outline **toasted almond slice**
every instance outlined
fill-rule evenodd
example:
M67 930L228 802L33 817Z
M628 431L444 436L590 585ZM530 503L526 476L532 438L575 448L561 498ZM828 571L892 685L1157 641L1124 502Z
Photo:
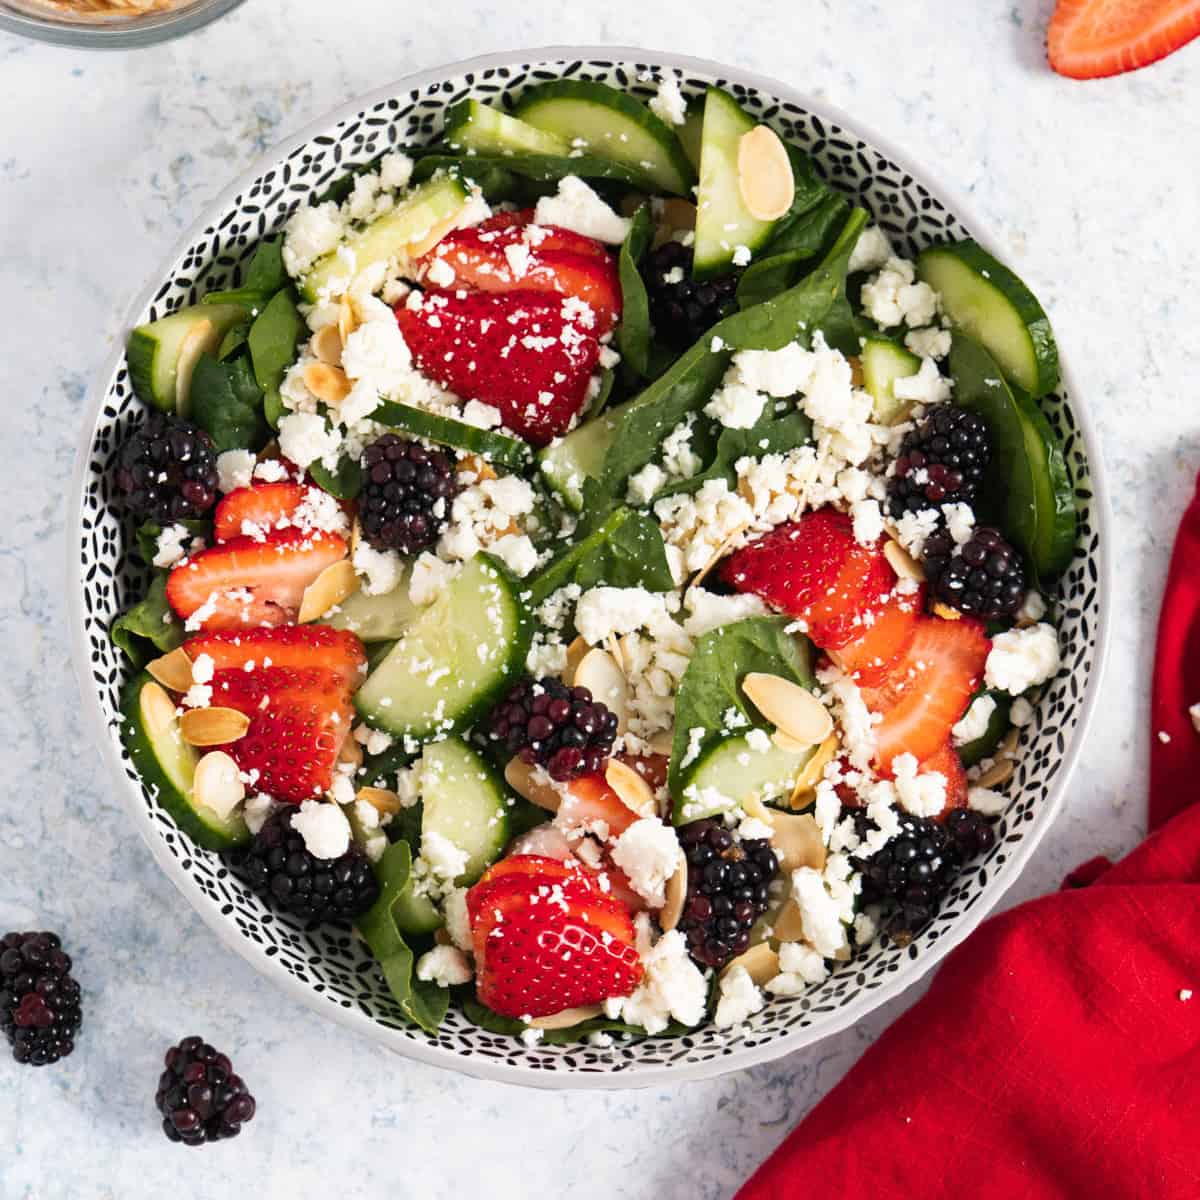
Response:
M608 761L605 772L605 780L626 806L643 816L657 816L654 790L643 776L633 768L619 759L613 758Z
M819 870L825 869L826 851L818 826L812 814L787 813L766 806L755 795L744 800L742 807L747 814L772 826L774 833L770 845L780 861L781 870L789 871L806 866Z
M245 735L250 725L250 718L236 709L216 706L191 709L183 713L180 719L181 733L185 741L194 746L214 746L223 745L236 741Z
M344 737L338 754L337 761L343 764L350 763L356 768L362 765L363 759L363 747L352 735Z
M302 624L320 619L358 589L358 579L351 560L344 558L327 566L304 591L297 621Z
M588 689L595 700L604 704L617 716L619 734L625 733L628 727L629 687L624 673L608 652L598 648L588 650L574 671L574 686Z
M899 577L920 582L925 580L925 573L920 563L915 560L904 547L894 540L889 538L884 547L884 555Z
M149 736L154 740L162 736L177 722L176 705L165 690L157 683L150 682L144 685L140 693L139 706Z
M780 973L778 954L767 942L761 942L729 961L719 974L722 979L736 968L741 967L747 971L756 986L761 987Z
M603 1010L599 1005L591 1005L566 1009L561 1011L532 1019L529 1024L532 1028L544 1030L552 1030L568 1028L601 1015Z
M953 621L961 619L962 614L959 610L954 609L940 601L936 601L932 606L932 613L940 618Z
M176 411L184 416L189 412L191 383L195 367L201 354L215 349L215 327L210 319L198 319L182 341L177 361L176 380Z
M351 384L345 373L340 367L332 366L322 362L314 362L305 367L303 374L303 381L308 390L322 402L332 405L339 405L351 391Z
M224 820L245 797L245 788L236 762L225 751L210 751L202 756L196 765L192 789L193 799L200 805L211 810Z
M795 182L790 160L786 148L776 133L765 125L759 125L741 136L738 143L737 164L739 193L746 207L753 217L762 221L773 221L783 216L791 207L795 194Z
M1008 782L1012 777L1015 771L1015 763L1010 757L994 762L992 766L980 774L974 785L983 788L996 788Z
M462 215L462 209L436 223L405 247L404 254L410 259L416 259L427 253L451 231L457 227L458 222Z
M803 940L804 935L803 922L800 908L794 898L789 898L783 905L775 919L772 928L772 937L780 942Z
M862 388L864 379L861 356L853 355L846 358L851 370L851 383L854 388Z
M474 477L470 482L477 483L498 478L497 472L487 460L478 454L471 453L463 456L456 464L456 473L460 475L470 475Z
M180 693L188 691L193 684L191 660L182 647L178 647L167 654L149 662L146 669L151 676L169 690Z
M811 802L816 787L821 779L826 768L836 754L839 743L836 733L832 733L820 746L808 761L795 781L789 802L790 808L797 809L805 807Z
M310 352L322 363L333 366L340 366L342 357L343 345L341 334L336 323L332 323L322 327L312 337L309 344Z
M561 794L544 770L530 766L517 757L513 757L505 768L504 775L507 782L520 795L535 805L553 813L557 812L562 800Z
M394 814L400 811L402 807L399 797L395 792L385 789L374 787L363 787L356 792L356 800L366 802L371 805L382 814Z
M771 736L773 743L780 749L793 753L800 753L811 748L812 743L807 743L798 741L779 729L776 729Z
M569 686L574 686L575 674L580 663L590 650L590 646L582 636L577 636L567 648L567 663L563 678L564 682Z
M352 561L362 539L362 530L360 521L356 516L351 529L350 544L350 555Z
M690 581L688 585L689 588L699 586L719 561L729 553L748 527L748 523L731 532L713 552L709 559Z
M792 681L780 676L762 673L750 673L743 680L743 690L761 714L795 743L807 746L819 745L833 732L833 722L830 713L814 694Z
M681 855L677 869L667 882L665 889L665 903L659 914L659 923L664 932L669 931L677 926L686 901L688 870L686 858Z
M605 648L616 664L619 670L625 672L627 668L627 659L624 648L623 639L618 639L616 635L610 633L605 640Z
M1015 751L1019 743L1020 737L1020 729L1017 727L1012 727L1009 731L999 745L997 749L996 757L1004 757L1011 758Z
M342 296L339 303L339 311L337 323L337 327L341 343L344 347L350 336L358 328L359 322L357 310L348 296Z

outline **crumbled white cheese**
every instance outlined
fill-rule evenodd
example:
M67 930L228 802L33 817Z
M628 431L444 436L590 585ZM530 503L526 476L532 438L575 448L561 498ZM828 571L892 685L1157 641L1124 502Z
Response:
M1026 622L1035 624L1041 621L1046 614L1047 608L1044 598L1036 589L1030 589L1025 596L1021 608L1018 613L1018 618Z
M656 494L666 485L668 478L666 471L657 464L650 463L629 478L627 496L630 503L641 506L649 504Z
M792 894L800 911L804 937L824 958L833 958L846 950L847 942L846 926L843 922L845 906L834 899L821 872L809 867L801 867L792 872L791 880Z
M897 796L901 807L914 816L927 818L939 815L945 809L947 778L941 772L918 771L919 765L915 757L908 752L895 757L892 762Z
M724 596L694 585L684 596L684 604L689 614L683 622L684 631L693 639L698 639L711 630L751 617L764 615L769 611L759 597L746 593L736 593Z
M974 513L969 504L958 502L941 505L941 511L946 523L946 528L957 547L963 545L973 536L975 522Z
M1020 728L1026 727L1033 722L1035 713L1033 705L1025 697L1018 697L1011 705L1009 716L1010 723L1014 726Z
M471 964L464 953L455 946L438 945L418 958L416 966L416 976L418 980L434 983L440 987L447 988L469 982L473 975Z
M395 190L403 189L408 186L412 175L414 165L412 159L402 152L394 151L382 157L379 171L380 179L384 187Z
M905 345L908 350L919 357L936 360L944 358L949 354L952 343L952 334L947 330L931 326L910 330L905 336Z
M414 892L437 900L449 894L458 878L465 872L470 859L469 853L456 845L448 838L435 831L428 831L422 836L420 853L414 861L412 873Z
M1008 803L1008 798L998 791L982 787L971 787L968 792L968 806L972 809L988 816L996 815L1003 811Z
M567 176L560 180L556 195L539 198L535 211L535 221L540 225L557 226L606 243L619 244L624 241L629 229L629 220L621 217L584 181L575 176Z
M748 1018L762 1009L765 1004L765 998L745 968L740 965L734 965L721 977L719 996L713 1019L715 1027L719 1029L728 1029L740 1027Z
M1057 635L1054 627L1044 622L1032 626L1007 631L995 637L986 663L985 682L987 687L1017 695L1052 678L1058 672L1061 662Z
M884 265L892 255L892 250L886 234L876 225L869 225L860 235L851 253L848 265L848 273L853 273L876 270Z
M871 497L854 501L850 510L853 534L857 542L865 546L874 546L883 535L885 528L884 518L879 502Z
M362 591L368 595L382 595L392 592L402 580L404 561L396 551L380 551L371 547L364 539L360 539L352 555L352 565L362 581Z
M703 975L689 956L685 939L676 929L664 934L642 957L643 978L636 990L629 997L611 997L605 1004L605 1010L610 1019L620 1019L643 1028L651 1035L661 1033L672 1019L689 1026L697 1025L704 1017L707 999L707 984Z
M634 889L652 908L661 908L665 901L665 884L675 872L682 858L682 851L674 831L654 816L635 821L616 840L611 849L612 861L625 873Z
M281 453L300 468L306 470L316 461L332 469L336 468L342 440L338 433L327 425L326 418L315 412L293 412L281 417L278 428L278 439Z
M909 376L896 377L891 385L895 399L929 406L946 402L950 399L953 388L951 379L941 374L933 358L924 358L917 373Z
M454 888L446 895L443 906L447 932L455 946L461 950L470 953L473 949L472 933L466 899L468 890L464 888Z
M168 568L174 566L189 553L187 544L192 536L183 524L172 524L161 530L156 540L155 551L152 560L152 565L158 568ZM199 548L203 547L202 539Z
M306 272L317 259L334 250L338 245L345 231L344 220L337 204L327 200L324 204L304 206L296 211L286 224L282 256L285 269L292 278L297 278Z
M537 566L539 559L538 553L530 538L523 534L506 534L499 538L489 546L489 552L501 559L512 573L519 578L527 577Z
M742 383L732 381L722 385L714 394L704 409L705 414L727 428L744 429L753 427L761 416L766 397Z
M665 74L658 84L656 95L650 99L648 106L652 112L668 125L683 125L687 114L687 103L681 92L677 76L673 72Z
M894 256L889 258L881 270L865 282L861 290L861 303L866 314L884 329L904 324L916 328L931 324L938 313L938 296L928 284L915 281L915 269L912 262Z
M218 488L224 495L238 489L250 486L256 462L255 455L249 450L236 449L223 452L217 456Z
M261 793L247 797L243 806L243 817L251 834L256 835L268 819L275 808L275 801L269 794Z
M964 715L951 731L954 746L962 746L974 741L983 736L996 709L996 703L993 697L983 693L975 698Z
M471 399L464 405L460 415L462 421L478 428L488 430L498 428L503 425L502 414L498 408L475 399Z
M810 986L824 981L829 975L828 967L823 956L810 946L799 942L783 942L779 948L779 959L780 973L766 983L765 990L773 995L791 996L800 994Z
M336 804L313 800L303 802L292 817L292 828L303 840L306 848L314 857L325 860L339 858L349 850L351 839L351 827L342 809Z
M418 607L424 607L429 605L442 594L461 569L459 564L447 562L428 552L424 552L414 562L409 582L408 596L411 602Z
M643 627L655 628L669 619L664 596L639 587L623 588L600 586L588 590L580 596L575 613L575 625L580 635L592 646L601 643L610 635L628 634Z

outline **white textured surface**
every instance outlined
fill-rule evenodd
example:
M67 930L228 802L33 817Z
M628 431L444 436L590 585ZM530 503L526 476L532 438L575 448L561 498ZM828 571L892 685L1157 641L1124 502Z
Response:
M63 503L86 381L111 344L130 299L202 206L264 149L336 104L413 70L496 49L574 40L670 47L778 76L859 116L969 192L1005 255L1047 306L1102 436L1114 498L1118 547L1114 651L1102 706L1061 817L1009 899L1049 891L1078 860L1130 848L1143 828L1146 694L1155 616L1174 524L1200 459L1200 423L1192 390L1200 376L1200 300L1191 277L1200 212L1200 168L1182 151L1200 138L1193 84L1200 48L1128 78L1082 86L1053 77L1041 62L1046 3L816 3L760 9L766 17L731 31L727 3L613 0L586 16L552 3L318 4L313 0L252 0L222 24L153 50L93 56L0 38L0 308L6 334L0 367L6 512L0 542L0 701L7 797L0 809L0 929L50 926L64 931L86 993L85 1027L74 1057L37 1073L0 1058L0 1196L7 1200L178 1195L207 1200L250 1191L266 1200L336 1194L439 1200L473 1193L516 1198L569 1188L575 1197L726 1197L839 1078L911 995L858 1028L780 1062L721 1080L643 1092L547 1095L468 1080L387 1056L284 999L202 927L125 824L94 749L85 744L67 661L63 591ZM260 1114L239 1141L193 1153L168 1145L156 1128L152 1099L162 1050L194 1030L228 1050L259 1100Z

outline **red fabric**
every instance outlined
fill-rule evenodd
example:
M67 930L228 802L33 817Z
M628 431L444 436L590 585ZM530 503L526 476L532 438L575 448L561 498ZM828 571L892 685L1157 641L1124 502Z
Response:
M759 1200L826 1195L845 1200L1063 1200L1186 1200L1200 1198L1200 805L1189 806L1200 780L1200 742L1186 712L1200 697L1200 493L1180 528L1162 612L1152 710L1151 837L1115 867L1098 858L1078 868L1062 890L990 919L947 959L924 998L895 1022L738 1194L738 1200Z

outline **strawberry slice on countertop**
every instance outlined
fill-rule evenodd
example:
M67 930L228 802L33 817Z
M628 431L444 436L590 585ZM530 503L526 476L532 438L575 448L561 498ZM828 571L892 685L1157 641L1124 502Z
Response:
M212 659L215 671L235 670L252 671L260 667L299 668L316 667L329 671L339 682L354 688L361 681L367 661L362 642L353 633L315 624L306 624L242 630L226 630L198 635L185 642L183 648L194 663L202 654Z
M284 517L289 517L298 509L304 498L307 489L305 485L289 481L260 483L237 489L225 495L218 503L214 513L214 537L217 542L225 542L244 534L246 524L261 530L272 530Z
M396 308L398 323L420 371L464 399L476 399L499 409L505 425L534 446L542 446L566 432L587 401L588 387L600 355L599 339L570 304L558 297L532 292L491 293L430 290L412 307L405 305Z
M1092 79L1132 71L1162 59L1200 35L1200 0L1059 0L1048 29L1048 56L1051 67L1059 74L1078 79Z

